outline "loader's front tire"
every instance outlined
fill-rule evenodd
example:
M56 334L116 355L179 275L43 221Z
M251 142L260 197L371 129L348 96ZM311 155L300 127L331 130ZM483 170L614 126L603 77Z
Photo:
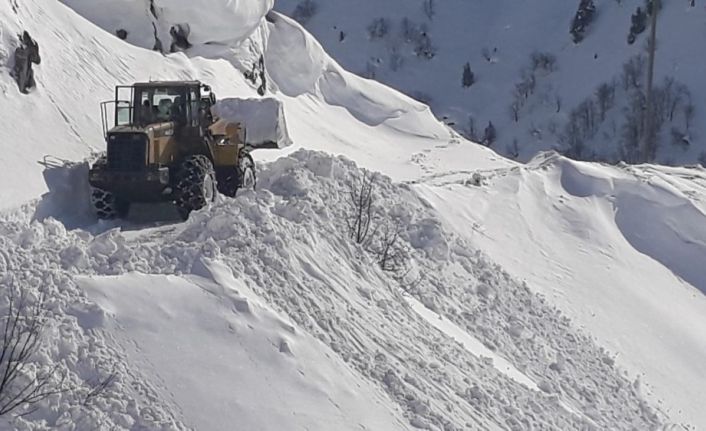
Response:
M255 165L251 156L247 153L241 156L238 166L219 168L217 173L218 185L218 191L222 194L229 197L235 197L239 189L254 190L256 186L256 178Z
M120 199L110 192L96 187L92 187L90 196L91 200L91 204L97 217L103 220L107 220L125 217L129 210L130 203L121 199Z
M175 175L174 190L175 203L178 211L181 217L186 220L191 212L205 207L215 200L217 191L215 171L211 162L206 156L200 155L194 155L186 158L182 161Z
M256 175L255 164L250 154L245 154L241 157L238 169L239 183L239 187L246 190L255 190L257 181Z

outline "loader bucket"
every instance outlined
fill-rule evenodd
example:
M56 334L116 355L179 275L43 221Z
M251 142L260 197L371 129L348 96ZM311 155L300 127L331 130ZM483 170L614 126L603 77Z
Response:
M290 146L292 142L287 127L282 103L274 98L250 99L227 98L220 101L213 107L213 112L216 117L230 122L243 124L246 131L245 144L253 149L280 149Z

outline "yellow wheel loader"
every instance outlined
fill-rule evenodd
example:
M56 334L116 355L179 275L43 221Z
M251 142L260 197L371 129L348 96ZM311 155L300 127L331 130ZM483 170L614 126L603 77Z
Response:
M99 219L108 219L125 216L132 202L152 202L169 201L174 202L181 216L186 220L190 212L200 209L215 199L217 192L233 197L239 188L254 188L256 184L255 166L246 142L246 130L241 123L215 118L212 109L216 103L216 97L209 86L197 81L183 81L165 82L159 81L116 87L114 100L101 104L103 129L108 151L93 164L89 172L92 204Z

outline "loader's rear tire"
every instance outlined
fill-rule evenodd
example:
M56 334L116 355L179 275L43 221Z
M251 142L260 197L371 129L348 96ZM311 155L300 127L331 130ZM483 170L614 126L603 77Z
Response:
M100 219L107 220L125 217L128 213L130 204L126 201L118 198L111 192L98 188L92 187L90 196L92 206L96 215Z
M235 197L238 189L254 190L256 186L256 178L255 165L252 157L248 154L243 154L237 167L219 168L217 173L218 181L218 191L222 194L229 197Z
M182 161L176 173L174 185L174 196L177 209L181 217L186 220L191 212L201 209L205 207L215 200L217 191L215 171L211 162L206 156L200 155L194 155L186 158Z

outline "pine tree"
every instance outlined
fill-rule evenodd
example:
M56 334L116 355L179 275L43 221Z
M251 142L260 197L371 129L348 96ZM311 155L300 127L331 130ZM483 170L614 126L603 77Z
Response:
M593 19L595 14L596 9L593 0L581 0L576 14L572 22L570 32L575 43L579 43L583 40L586 29Z
M470 65L468 62L464 65L462 81L462 85L464 88L468 88L472 86L475 82L475 76L471 69Z
M638 35L645 31L647 23L647 13L639 7L638 7L635 13L631 17L631 25L630 32L628 38L628 43L632 45L635 41L637 36Z
M489 121L488 126L485 128L484 133L482 144L489 147L496 141L497 136L497 132L492 122Z

